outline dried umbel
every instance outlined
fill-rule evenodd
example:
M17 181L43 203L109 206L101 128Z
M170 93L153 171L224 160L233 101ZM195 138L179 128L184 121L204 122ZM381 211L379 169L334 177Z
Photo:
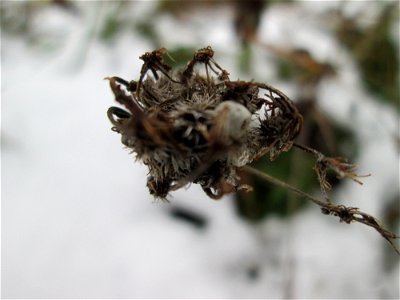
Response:
M147 183L151 194L160 199L166 199L169 192L180 188L192 182L200 184L207 195L214 199L219 199L225 194L249 187L240 183L237 173L239 168L268 182L277 185L311 201L320 207L323 214L337 216L341 222L349 223L356 222L372 227L383 236L400 256L399 251L394 243L398 236L383 227L376 218L355 208L336 204L329 199L328 193L330 186L326 176L328 171L334 172L340 179L346 177L361 184L357 178L362 177L355 173L356 166L339 157L330 158L313 149L293 142L302 127L303 119L290 99L280 91L266 84L254 82L238 81L230 81L228 72L220 67L213 59L214 51L209 47L197 51L184 68L175 72L164 60L164 56L167 52L164 48L143 54L140 58L144 61L138 81L127 81L118 77L107 77L117 102L126 108L110 107L107 113L115 131L121 134L123 144L134 152L137 158L150 168ZM287 151L293 146L316 156L315 168L324 199L318 199L288 184L246 165L266 154L273 160L283 151ZM195 66L200 66L200 70L195 70Z
M274 159L282 152L290 149L302 126L302 117L292 102L288 97L278 90L266 84L242 81L230 81L228 72L220 67L213 58L214 53L210 46L197 51L193 57L182 70L174 71L164 60L165 48L146 53L140 57L144 61L138 81L127 81L117 77L108 78L116 100L126 108L111 107L108 111L108 116L113 126L113 130L121 134L123 144L134 152L137 158L149 167L148 188L155 197L165 199L169 192L177 189L191 182L200 184L208 196L217 200L225 194L247 187L239 182L236 170L267 153Z

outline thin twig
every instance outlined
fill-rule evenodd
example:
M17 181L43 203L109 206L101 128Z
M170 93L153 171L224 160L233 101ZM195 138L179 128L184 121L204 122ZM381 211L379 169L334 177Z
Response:
M318 151L309 147L299 144L295 143L293 143L293 147L294 146L302 150L315 155L315 156L319 156L321 153Z
M331 202L323 201L289 184L258 170L249 166L245 166L241 169L277 186L284 188L298 195L311 201L321 207L322 214L333 215L339 217L340 221L349 224L354 221L364 224L373 228L380 233L383 238L387 240L394 250L400 257L400 252L392 240L399 238L399 236L384 228L376 218L353 207L347 207L343 205L337 205Z
M252 167L248 166L245 166L241 169L243 170L254 175L271 183L282 188L287 189L296 194L299 196L306 198L310 200L316 204L322 207L328 206L326 202L319 199L285 182L271 176Z

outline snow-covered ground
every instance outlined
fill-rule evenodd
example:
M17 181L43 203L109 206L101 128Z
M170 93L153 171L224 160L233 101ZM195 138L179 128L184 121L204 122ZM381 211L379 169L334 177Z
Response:
M110 47L87 37L100 15L106 11L100 2L80 2L81 19L55 8L44 9L38 18L39 28L59 33L64 46L46 55L29 46L27 41L4 34L1 41L2 175L1 181L2 239L2 298L359 298L399 298L399 263L388 273L383 270L383 256L388 246L376 232L366 226L339 224L337 219L323 215L313 206L297 215L289 222L276 218L269 218L258 226L248 224L237 217L230 196L216 202L207 198L198 186L172 193L171 204L154 202L146 187L146 168L135 161L122 147L119 136L111 131L105 111L113 104L113 96L104 77L114 75L129 79L137 78L141 65L138 56L152 49L150 44L141 37L126 33ZM350 182L334 193L334 198L380 217L386 200L398 192L399 155L392 135L398 135L398 115L388 107L379 106L361 86L357 70L346 52L337 45L330 33L317 26L315 16L319 10L324 11L328 6L305 2L291 8L276 5L264 14L259 33L267 42L282 46L288 39L289 45L307 47L317 57L341 66L338 76L324 83L318 90L321 108L341 123L355 128L362 147L357 163L361 173L372 173L362 187ZM167 16L160 19L156 28L165 38L165 47L186 43L197 48L212 44L218 62L233 74L232 79L241 74L234 72L237 39L231 26L231 11L216 9L214 13L200 14L189 21L177 21ZM182 208L198 213L206 219L206 227L199 229L170 216L171 209ZM152 8L153 2L134 2L132 17L139 16ZM268 61L255 67L254 78L265 77ZM287 87L289 96L294 87Z

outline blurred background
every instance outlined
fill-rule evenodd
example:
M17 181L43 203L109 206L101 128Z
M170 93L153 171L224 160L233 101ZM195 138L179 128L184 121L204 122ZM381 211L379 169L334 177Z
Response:
M114 104L114 98L104 77L113 76L138 80L142 61L138 57L144 53L165 46L179 67L191 58L195 50L209 45L214 48L216 61L231 74L230 78L266 82L285 92L298 106L305 118L304 129L297 142L319 149L329 156L346 156L359 166L359 174L371 173L362 186L347 180L339 182L333 178L332 199L345 205L357 207L377 217L390 229L399 232L399 3L395 1L86 1L50 0L46 1L1 1L1 213L2 259L1 278L3 298L356 298L399 299L399 259L383 238L372 229L359 224L341 224L337 218L322 215L318 207L245 174L240 175L254 186L254 192L228 196L219 201L208 199L197 185L172 193L169 203L156 203L146 188L146 168L124 149L106 116L106 109ZM313 169L314 158L293 148L272 162L266 157L254 163L255 167L315 195L320 196L317 178Z

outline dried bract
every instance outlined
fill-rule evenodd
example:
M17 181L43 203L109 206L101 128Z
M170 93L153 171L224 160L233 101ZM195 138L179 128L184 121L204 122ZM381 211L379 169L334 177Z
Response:
M319 155L314 168L315 169L321 184L327 191L331 189L330 183L326 179L326 174L329 169L333 171L336 175L339 180L346 177L351 179L361 185L364 184L356 178L371 176L369 175L359 175L355 173L357 166L353 164L348 163L346 158L340 157L326 157L322 155Z
M228 72L220 67L213 58L214 52L210 46L197 51L192 58L182 70L175 71L162 59L167 52L165 48L146 53L140 57L144 61L138 81L127 81L118 77L107 77L117 102L125 108L111 107L108 111L108 116L113 126L113 130L121 134L123 144L134 152L137 158L149 167L147 187L155 197L165 199L170 192L192 182L200 184L208 196L217 199L228 193L248 187L240 184L236 170L269 152L273 159L282 152L290 149L302 126L302 117L290 99L280 91L266 84L242 81L230 81Z

